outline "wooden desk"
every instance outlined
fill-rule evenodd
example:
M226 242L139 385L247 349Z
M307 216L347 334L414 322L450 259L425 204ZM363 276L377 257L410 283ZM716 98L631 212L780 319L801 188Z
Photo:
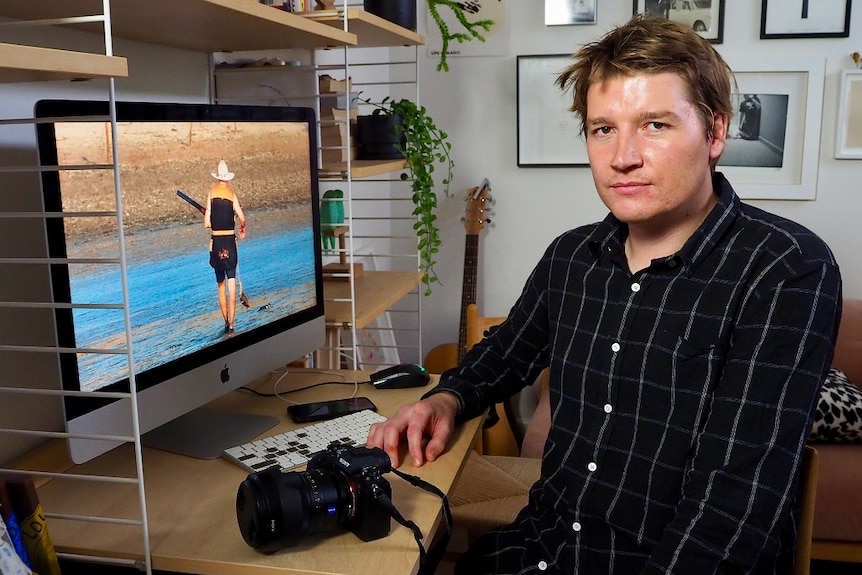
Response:
M393 521L390 536L365 544L350 532L341 530L307 537L297 546L266 556L247 546L238 529L235 508L236 491L248 473L224 459L200 460L144 448L144 476L153 569L205 574L297 574L301 573L380 574L414 574L418 568L418 550L411 532ZM140 519L137 486L110 484L62 478L52 480L38 490L45 512L53 514L61 513ZM88 555L137 558L144 556L140 526L86 523L53 518L49 520L50 535L58 551ZM400 468L407 473L418 475L448 493L481 426L478 418L459 427L447 451L437 462L415 469L407 462ZM425 535L426 548L442 518L440 498L414 487L391 473L385 476L393 487L393 501L403 516L416 522ZM238 390L212 403L211 407L279 415L281 424L264 435L269 435L295 427L286 415L286 403L276 398L263 398ZM71 472L134 477L133 446L125 445L91 462L71 468ZM384 415L392 415L400 405L411 402L431 386L404 390L377 390L362 385L358 394L370 397ZM352 386L330 385L288 395L295 402L344 397L352 394ZM279 387L279 391L337 378L327 374L300 371L286 378ZM274 375L254 384L262 392L272 392ZM361 381L367 380L362 373L342 372Z

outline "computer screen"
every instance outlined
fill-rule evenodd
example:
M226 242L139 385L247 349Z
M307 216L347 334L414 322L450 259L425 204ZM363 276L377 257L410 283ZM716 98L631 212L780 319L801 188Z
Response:
M102 397L100 392L129 391L133 372L142 434L171 421L185 429L160 434L184 442L209 444L189 453L216 457L222 448L250 439L275 422L258 422L238 436L216 437L241 427L221 414L209 418L217 430L200 429L199 438L184 437L205 424L188 412L324 345L323 295L314 110L306 108L116 102L116 131L121 220L117 216L113 135L107 102L46 100L36 104L37 130L45 211L60 216L46 218L62 388L78 393L63 398L69 434L131 435L131 399ZM109 440L69 437L73 460L83 462L117 445ZM212 210L212 229L203 225L208 194L225 199L224 187L232 190L234 213ZM128 332L133 369L129 369ZM247 224L241 234L240 213Z

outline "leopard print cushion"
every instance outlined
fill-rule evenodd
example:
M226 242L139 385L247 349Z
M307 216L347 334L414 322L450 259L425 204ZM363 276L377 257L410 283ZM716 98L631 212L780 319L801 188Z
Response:
M809 438L810 442L833 443L851 443L862 442L862 391L849 381L843 372L831 367L822 386L812 429Z

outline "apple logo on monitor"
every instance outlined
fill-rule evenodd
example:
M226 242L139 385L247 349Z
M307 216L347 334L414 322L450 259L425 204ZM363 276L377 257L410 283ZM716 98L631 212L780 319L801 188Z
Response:
M226 364L220 372L220 378L222 383L227 383L230 379L229 368L227 364Z

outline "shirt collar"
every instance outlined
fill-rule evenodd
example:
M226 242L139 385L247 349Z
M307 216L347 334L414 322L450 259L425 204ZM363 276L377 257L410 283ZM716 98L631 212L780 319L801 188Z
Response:
M682 263L687 269L694 267L709 255L739 215L741 203L731 185L722 173L716 172L713 176L713 188L717 194L717 202L703 222L677 253L665 258L662 262L673 268ZM589 244L590 249L596 259L605 258L615 259L620 258L624 261L624 243L628 233L627 225L609 213L597 227Z

